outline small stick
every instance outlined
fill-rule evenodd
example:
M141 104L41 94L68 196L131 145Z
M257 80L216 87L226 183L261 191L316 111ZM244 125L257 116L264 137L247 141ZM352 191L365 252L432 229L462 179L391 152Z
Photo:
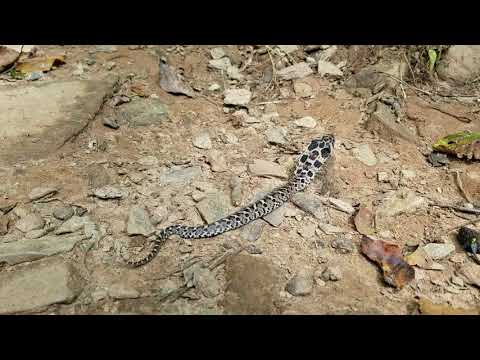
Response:
M476 214L480 215L480 209L461 207L452 205L444 204L432 204L432 206L437 206L437 207L454 209L454 210L458 211L472 214Z
M448 230L447 233L448 234L453 232L464 226L471 225L476 224L474 223L480 222L480 217L477 217L477 218L462 224L454 227Z
M464 197L469 203L473 203L473 202L469 195L465 192L462 181L461 180L460 175L458 171L455 171L455 179L458 187Z

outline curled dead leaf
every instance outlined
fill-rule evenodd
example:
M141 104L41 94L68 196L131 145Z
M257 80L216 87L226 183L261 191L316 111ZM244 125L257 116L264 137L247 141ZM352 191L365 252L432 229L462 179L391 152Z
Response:
M401 254L401 249L397 245L388 243L381 240L376 240L366 236L363 236L361 244L361 252L371 260L377 263L382 269L385 282L400 289L415 278L415 273L414 268L405 262Z

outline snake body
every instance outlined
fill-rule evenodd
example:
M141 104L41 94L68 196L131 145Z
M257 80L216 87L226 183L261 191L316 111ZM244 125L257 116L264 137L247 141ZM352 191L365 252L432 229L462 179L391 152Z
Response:
M225 217L207 225L197 226L173 225L155 232L155 238L151 251L142 258L138 260L126 260L127 264L133 267L141 266L151 261L158 253L161 247L168 238L173 235L177 235L185 239L213 237L238 228L247 224L272 212L288 201L292 195L305 189L312 181L322 166L331 156L335 143L335 139L333 135L324 135L323 137L312 140L306 150L299 156L294 174L288 183L277 188L259 200Z

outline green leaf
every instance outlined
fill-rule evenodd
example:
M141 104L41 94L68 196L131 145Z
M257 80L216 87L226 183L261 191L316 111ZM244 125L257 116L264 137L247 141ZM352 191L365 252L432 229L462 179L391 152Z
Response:
M428 50L429 60L429 72L432 72L435 66L437 59L437 53L434 49L430 49Z

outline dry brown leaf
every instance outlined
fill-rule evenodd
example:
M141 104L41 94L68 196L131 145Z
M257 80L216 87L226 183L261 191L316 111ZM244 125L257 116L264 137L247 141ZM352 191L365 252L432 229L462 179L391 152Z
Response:
M354 221L357 231L363 235L371 235L375 233L374 226L374 216L372 211L365 206L361 205L354 219Z
M404 261L401 254L401 250L397 245L388 243L381 240L377 240L364 236L361 243L361 252L373 261L380 265L382 269L385 281L389 284L398 288L401 288L411 281L415 278L415 273L414 268Z
M65 55L61 54L62 55L43 56L39 57L29 58L19 61L15 67L16 71L20 72L25 75L36 72L47 72L51 70L53 66L56 66L65 63Z
M479 315L479 309L464 309L451 307L450 305L444 304L436 304L425 298L421 298L418 302L421 313L425 315Z

